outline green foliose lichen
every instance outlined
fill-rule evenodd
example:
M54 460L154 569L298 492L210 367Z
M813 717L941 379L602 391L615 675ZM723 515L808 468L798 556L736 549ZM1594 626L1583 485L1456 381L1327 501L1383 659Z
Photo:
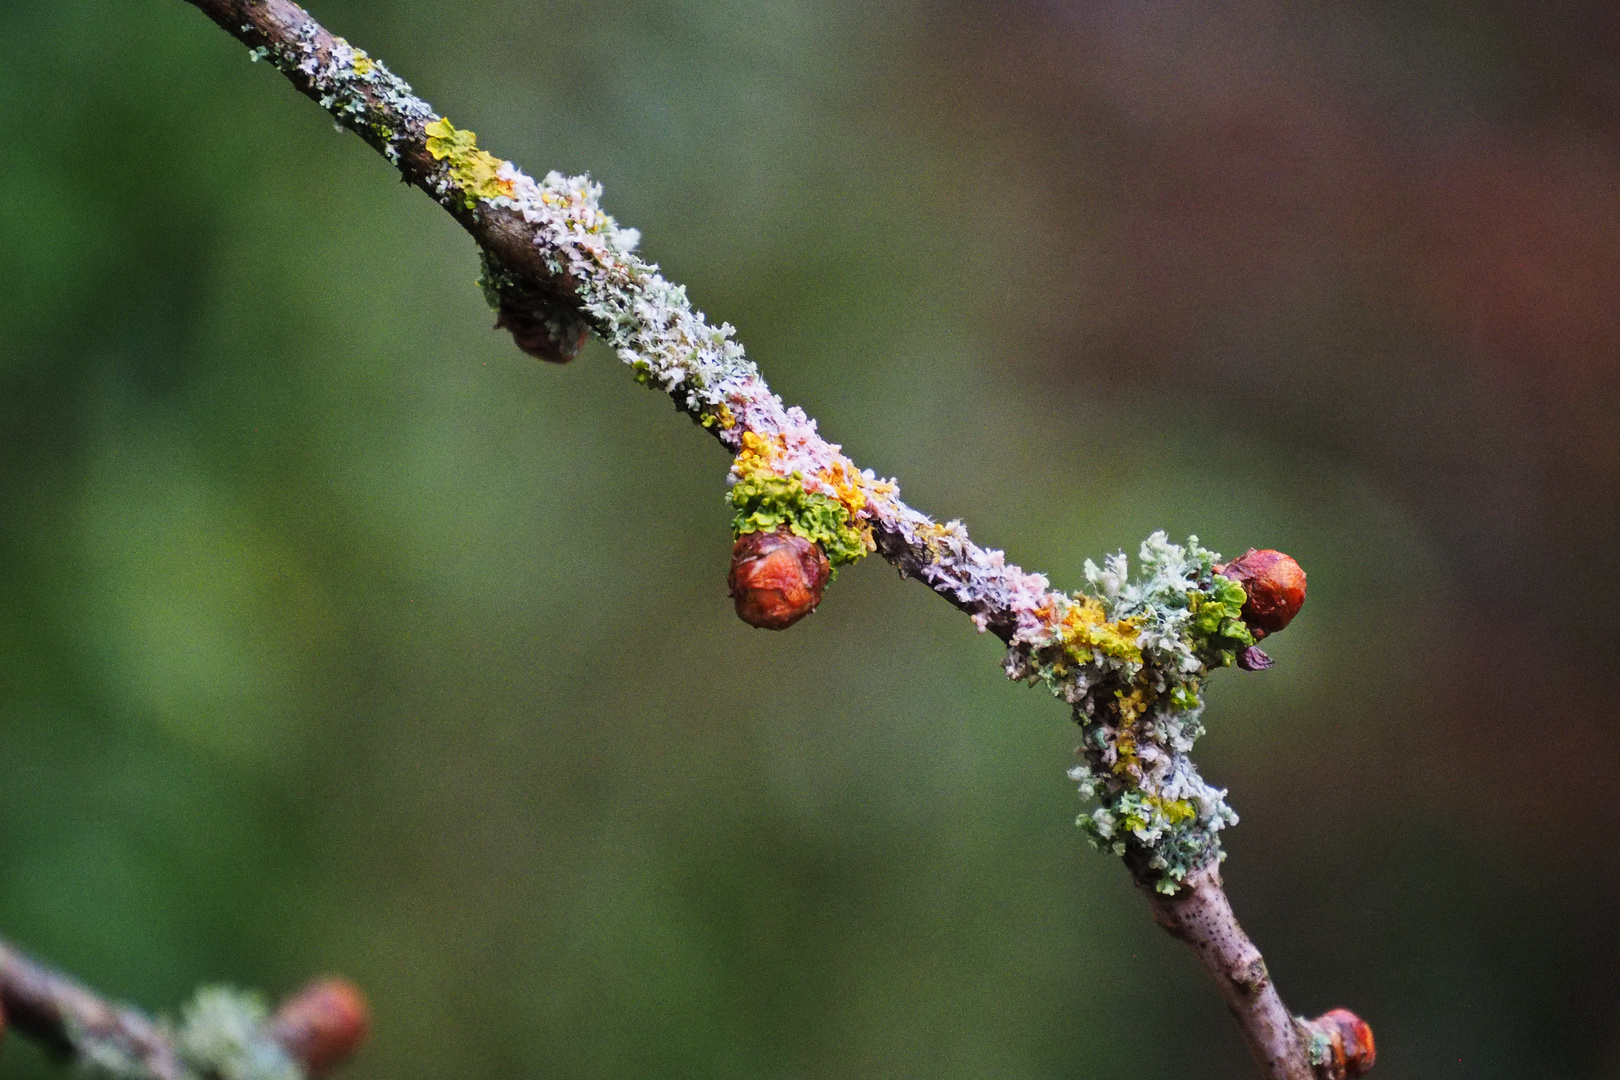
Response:
M1318 1067L1327 1065L1333 1058L1331 1037L1321 1030L1309 1029L1309 1039L1308 1055L1311 1064Z
M781 476L762 469L750 471L737 480L727 497L735 512L733 531L735 536L762 531L773 531L786 526L795 534L820 545L834 569L855 562L869 551L863 532L853 524L848 510L841 502L823 494L805 491L800 474Z
M1205 589L1195 589L1188 593L1187 607L1191 616L1186 628L1195 651L1210 667L1228 666L1234 662L1238 651L1256 643L1252 633L1241 617L1241 611L1248 598L1239 582L1214 574Z

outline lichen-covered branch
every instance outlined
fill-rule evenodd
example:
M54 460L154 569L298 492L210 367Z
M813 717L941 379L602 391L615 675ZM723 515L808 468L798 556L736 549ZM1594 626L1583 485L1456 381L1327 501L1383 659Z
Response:
M1008 643L1010 675L1045 682L1076 709L1100 771L1091 789L1105 804L1090 820L1092 837L1108 849L1143 848L1155 886L1172 891L1189 872L1219 857L1218 830L1236 820L1219 791L1202 782L1187 753L1198 734L1202 679L1255 643L1239 616L1243 589L1214 574L1215 556L1192 543L1185 551L1156 536L1141 549L1149 579L1130 585L1120 555L1080 593L1053 591L1047 579L973 543L961 522L938 523L902 502L897 483L864 470L820 435L814 420L775 397L726 324L712 327L679 287L634 253L639 237L599 209L600 187L583 178L548 174L542 182L477 147L476 137L439 116L379 61L323 29L290 0L191 0L374 147L461 222L480 245L490 302L527 347L552 359L566 358L586 326L612 345L643 384L661 390L735 455L730 478L736 537L779 530L818 546L832 571L875 550ZM809 607L771 613L766 625L786 626ZM820 596L820 580L804 592L811 607Z
M1253 671L1270 665L1256 641L1290 619L1303 597L1304 574L1285 556L1265 551L1224 566L1194 539L1180 547L1157 533L1143 544L1135 577L1122 554L1087 569L1087 586L1069 594L974 543L960 522L939 523L903 503L896 482L860 468L803 413L774 395L727 325L714 326L656 266L635 254L639 236L602 211L598 184L552 172L539 181L478 146L476 136L439 115L379 61L322 28L291 0L190 0L385 157L464 226L480 247L485 295L520 348L544 360L567 361L591 331L608 343L644 385L663 392L734 455L729 498L735 512L731 585L739 614L756 626L784 629L814 608L835 569L875 551L1005 642L1009 676L1043 684L1070 705L1082 730L1081 763L1071 775L1099 806L1080 819L1096 845L1121 856L1158 905L1189 903L1252 951L1219 891L1220 831L1237 820L1222 791L1203 781L1189 755L1201 727L1205 680L1232 663ZM1268 1077L1327 1076L1322 1040L1288 1019L1270 990L1271 1010L1237 1012ZM1219 982L1229 974L1199 947Z
M159 1022L132 1008L112 1004L65 976L38 963L0 940L0 1034L8 1027L41 1043L52 1054L74 1063L86 1074L111 1080L298 1080L319 1077L349 1057L365 1038L369 1021L364 997L349 983L335 978L315 981L288 999L272 1015L258 996L222 987L204 987L182 1011L179 1023Z

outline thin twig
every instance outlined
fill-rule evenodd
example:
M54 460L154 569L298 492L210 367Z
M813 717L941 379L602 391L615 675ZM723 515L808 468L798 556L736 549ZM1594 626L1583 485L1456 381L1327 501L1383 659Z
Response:
M8 1025L57 1053L70 1056L87 1037L118 1050L144 1068L154 1080L191 1080L191 1075L180 1062L169 1034L137 1010L111 1004L66 976L40 965L0 940L0 1008Z
M457 131L379 62L322 27L292 0L188 0L279 70L297 87L394 164L405 180L426 192L471 233L484 259L486 292L521 348L545 359L567 360L588 328L604 338L650 387L662 389L734 454L751 455L775 476L797 478L808 492L838 500L877 551L907 576L922 582L1010 646L1009 671L1023 677L1029 657L1062 638L1075 598L1050 590L1048 580L972 543L960 522L939 524L900 501L897 484L859 469L798 409L784 406L730 336L730 327L711 327L679 289L633 253L637 237L600 211L594 184L553 174L540 183L477 147L471 132ZM1149 891L1155 917L1167 930L1193 947L1214 976L1266 1078L1297 1080L1346 1075L1342 1048L1318 1022L1296 1022L1282 1005L1260 955L1232 915L1213 861L1208 859L1171 897ZM1370 1066L1370 1035L1364 1057L1352 1063L1351 1076ZM1150 880L1149 867L1134 864L1139 882ZM1341 1051L1335 1064L1328 1043Z
M1188 882L1188 886L1171 897L1145 889L1155 921L1165 930L1194 949L1212 975L1224 1000L1237 1020L1252 1054L1267 1076L1283 1080L1315 1080L1303 1031L1280 1000L1262 955L1237 922L1216 869L1210 868Z

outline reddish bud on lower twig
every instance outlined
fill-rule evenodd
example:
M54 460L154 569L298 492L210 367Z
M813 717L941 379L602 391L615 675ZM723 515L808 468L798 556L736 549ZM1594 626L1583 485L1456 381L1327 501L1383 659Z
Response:
M1257 640L1284 629L1297 614L1304 602L1306 593L1306 574L1293 558L1278 551L1250 549L1243 555L1215 571L1241 584L1248 598L1242 609L1242 617Z
M370 1023L369 1007L362 992L352 983L340 978L326 978L311 983L282 1003L270 1022L270 1036L313 1077L320 1076L340 1064L355 1052L368 1035Z
M1318 1075L1327 1080L1348 1080L1364 1075L1372 1069L1376 1059L1375 1043L1371 1027L1350 1011L1339 1007L1305 1024L1311 1034L1325 1036L1329 1044L1328 1059L1317 1066Z
M753 627L777 630L786 629L816 608L830 573L829 560L818 545L784 529L779 531L747 533L738 538L734 546L728 582L738 616Z

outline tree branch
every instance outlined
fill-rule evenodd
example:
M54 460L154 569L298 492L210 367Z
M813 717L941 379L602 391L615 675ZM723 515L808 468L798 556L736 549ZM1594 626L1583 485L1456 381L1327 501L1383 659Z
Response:
M356 1051L370 1027L367 1004L357 988L342 979L318 979L282 1003L274 1015L267 1015L256 997L219 988L201 989L177 1026L155 1021L133 1008L112 1004L63 974L47 968L0 939L0 1036L8 1024L58 1057L69 1058L94 1074L132 1080L200 1080L204 1077L225 1076L246 1080L295 1080L323 1075Z
M291 0L189 0L380 153L463 225L481 249L486 295L521 349L546 360L567 361L590 329L603 338L649 387L663 391L737 457L731 473L739 539L731 578L739 612L755 624L781 629L815 606L829 568L874 549L908 577L920 581L1008 645L1008 674L1045 684L1076 709L1086 763L1071 774L1105 806L1082 819L1096 844L1125 857L1161 925L1194 948L1214 976L1266 1078L1302 1080L1360 1075L1372 1062L1371 1033L1340 1020L1297 1021L1284 1009L1259 953L1236 922L1220 884L1218 829L1236 821L1221 792L1204 783L1186 755L1199 732L1203 678L1235 660L1252 669L1270 664L1254 645L1266 631L1254 622L1254 582L1235 586L1210 551L1170 545L1158 534L1142 547L1147 578L1129 582L1123 555L1088 573L1092 592L1067 594L972 542L960 522L938 523L900 501L898 484L863 470L818 434L814 420L775 397L725 325L712 327L678 287L633 252L639 237L600 210L598 185L552 173L541 182L477 147L475 135L453 127L380 62L325 30ZM776 530L780 543L743 543L744 537ZM1304 576L1293 563L1301 601Z

